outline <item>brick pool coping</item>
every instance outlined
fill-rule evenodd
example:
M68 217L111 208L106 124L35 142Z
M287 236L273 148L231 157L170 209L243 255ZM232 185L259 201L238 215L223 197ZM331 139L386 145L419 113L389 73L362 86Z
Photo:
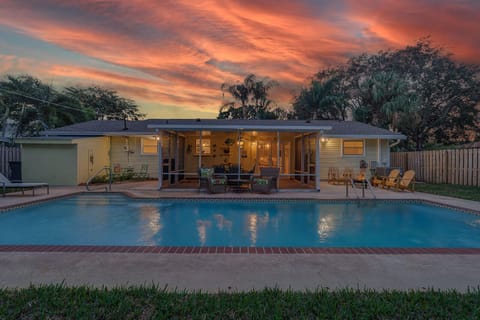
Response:
M206 247L180 246L93 246L73 245L69 246L55 245L0 245L0 252L33 252L40 253L51 252L74 253L123 253L178 254L279 254L392 254L396 255L401 254L480 254L480 248L350 248L332 247L328 248L302 247L224 247L220 246Z

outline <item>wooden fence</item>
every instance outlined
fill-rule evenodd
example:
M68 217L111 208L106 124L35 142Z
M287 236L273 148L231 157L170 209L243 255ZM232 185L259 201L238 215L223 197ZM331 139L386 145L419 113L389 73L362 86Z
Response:
M0 171L4 176L9 177L10 175L9 162L12 161L21 161L21 151L20 146L9 146L3 143L0 143Z
M390 160L391 167L400 167L406 170L413 169L416 173L416 180L428 183L443 183L472 186L480 186L480 148L474 148L470 149L442 150L409 152L392 152Z

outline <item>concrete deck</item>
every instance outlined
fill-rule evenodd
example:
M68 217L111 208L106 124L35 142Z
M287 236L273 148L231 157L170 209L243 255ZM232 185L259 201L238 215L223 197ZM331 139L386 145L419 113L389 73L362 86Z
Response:
M348 287L353 288L394 289L404 290L429 288L465 290L480 287L480 275L477 270L480 263L480 255L293 255L250 255L246 254L228 255L203 255L199 254L185 255L164 254L80 253L0 253L0 287L26 287L32 284L59 283L63 281L68 285L87 285L108 287L157 284L161 287L207 291L211 292L232 290L240 291L270 287L300 290L327 287L332 289Z
M121 286L148 284L153 283L171 288L214 291L220 290L246 290L273 287L299 289L314 289L319 287L340 288L345 287L383 289L417 289L428 288L465 290L480 287L479 254L318 254L270 255L246 254L180 254L53 252L0 252L0 287L25 287L31 284L59 283L63 281L68 285ZM345 199L345 189L341 186L334 186L322 183L322 192L281 192L269 195L243 193L210 195L196 191L155 191L155 182L117 184L113 185L113 191L124 192L136 197L156 198L171 197L246 198ZM376 190L377 199L417 199L436 202L469 210L479 210L480 204L476 202L419 193L400 193L383 190ZM0 208L25 205L33 201L42 201L84 191L84 187L52 187L49 195L40 194L33 197L29 195L8 194L5 198L0 198Z

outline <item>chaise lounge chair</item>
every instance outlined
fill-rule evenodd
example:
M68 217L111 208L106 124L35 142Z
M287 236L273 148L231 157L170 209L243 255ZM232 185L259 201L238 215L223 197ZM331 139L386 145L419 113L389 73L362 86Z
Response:
M3 192L3 197L5 197L6 193L6 189L9 188L21 189L23 195L25 189L32 189L32 195L35 196L35 189L38 188L46 187L47 191L47 194L49 194L49 187L48 183L14 183L12 182L2 174L0 172L0 186L2 186Z

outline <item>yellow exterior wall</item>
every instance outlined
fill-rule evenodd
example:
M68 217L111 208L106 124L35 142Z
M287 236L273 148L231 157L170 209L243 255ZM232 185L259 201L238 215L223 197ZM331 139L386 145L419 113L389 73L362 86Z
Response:
M135 172L139 172L141 168L142 164L148 164L148 173L150 178L158 178L158 155L145 155L141 153L141 137L111 137L111 152L110 150L111 164L113 169L118 163L121 168L133 167ZM129 152L126 151L127 145Z
M359 166L361 160L365 160L369 165L371 160L377 161L377 139L365 139L365 156L346 156L342 155L342 139L329 138L327 142L320 142L321 147L320 156L320 179L328 179L328 171L329 167L335 167L339 168L341 173L343 169L347 167L353 169L354 173L358 173L360 169ZM383 146L381 142L381 152L383 153L384 144ZM351 139L355 141L360 139Z
M26 182L46 182L52 185L77 185L77 177L77 146L73 144L66 144L22 144L22 180Z
M389 141L387 140L380 140L381 146L381 153L380 162L379 166L384 166L389 167L390 165L390 152Z
M89 177L105 166L109 166L110 164L109 158L110 144L110 138L106 137L95 137L93 138L75 139L74 141L77 145L77 171L76 184L86 183Z

